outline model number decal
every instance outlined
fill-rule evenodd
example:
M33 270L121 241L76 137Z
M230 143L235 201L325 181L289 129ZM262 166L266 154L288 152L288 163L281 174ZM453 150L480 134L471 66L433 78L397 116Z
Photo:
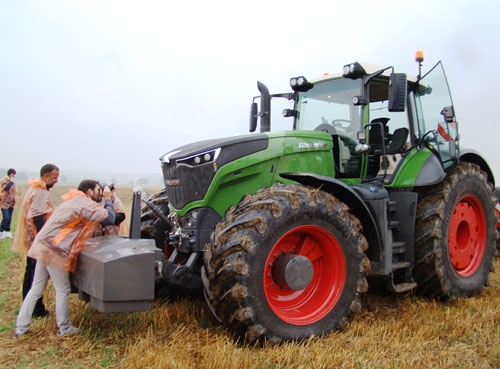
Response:
M168 186L179 186L180 184L180 179L175 179L173 180L165 180L165 184Z
M318 148L322 148L327 146L327 143L322 142L318 142L310 143L303 142L298 144L299 149L305 149Z

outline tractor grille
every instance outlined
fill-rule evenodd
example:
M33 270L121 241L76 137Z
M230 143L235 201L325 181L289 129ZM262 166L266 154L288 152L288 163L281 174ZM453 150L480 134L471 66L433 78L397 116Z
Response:
M196 167L190 167L182 165L177 165L174 161L169 163L163 163L163 174L168 198L170 203L177 209L181 209L189 203L195 201L203 199L215 175L215 166L210 164Z

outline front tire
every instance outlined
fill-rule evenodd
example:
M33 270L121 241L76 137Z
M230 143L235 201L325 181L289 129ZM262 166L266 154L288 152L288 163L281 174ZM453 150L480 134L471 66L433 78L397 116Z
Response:
M159 248L166 253L165 254L168 258L169 250L165 249L167 244L168 234L170 226L163 221L147 204L144 204L141 209L141 238L148 239L154 239L157 248ZM166 217L169 213L168 200L165 189L150 196L148 201L155 205Z
M369 262L364 253L368 245L361 231L361 223L349 211L348 207L330 194L303 186L278 184L258 191L256 195L247 195L236 208L230 209L212 236L212 243L205 253L203 271L207 301L212 311L225 326L251 343L264 340L274 342L323 335L341 327L352 312L360 309L359 296L368 289L365 276L369 269Z
M419 200L416 224L416 242L414 279L418 284L417 291L426 296L450 298L466 297L478 294L488 282L488 275L493 269L493 260L497 235L494 209L495 205L492 195L492 187L487 181L487 177L475 164L461 163L451 170L447 177L442 183L419 192Z

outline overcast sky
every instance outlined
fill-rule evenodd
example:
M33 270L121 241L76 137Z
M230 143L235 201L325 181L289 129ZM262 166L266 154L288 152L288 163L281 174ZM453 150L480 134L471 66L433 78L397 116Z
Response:
M80 170L98 173L160 173L159 156L182 144L210 138L247 133L250 101L257 93L256 80L264 82L272 93L289 91L289 77L302 75L312 78L327 72L339 73L345 63L363 61L384 66L393 65L398 72L417 74L417 65L414 61L415 50L423 50L425 55L423 70L427 71L439 60L443 61L453 97L463 145L482 151L500 181L498 97L500 1L429 1L334 1L256 0L249 2L227 1L108 1L56 0L18 1L0 0L0 141L0 168L37 171L46 162L56 163L62 170Z

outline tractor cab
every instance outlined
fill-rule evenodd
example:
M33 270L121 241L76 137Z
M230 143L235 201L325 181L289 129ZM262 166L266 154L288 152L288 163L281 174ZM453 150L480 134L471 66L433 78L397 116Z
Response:
M423 148L433 156L422 177L425 184L442 179L446 170L458 162L459 152L457 125L452 101L443 67L440 62L423 77L408 77L402 73L395 73L393 67L380 67L356 62L346 65L342 74L328 75L309 81L303 76L292 78L289 83L294 93L270 95L265 86L259 82L261 94L261 112L257 112L256 102L252 104L251 121L251 131L255 130L257 117L261 116L261 131L270 131L270 99L276 97L284 97L294 101L294 109L284 109L283 116L294 118L293 129L300 131L314 130L327 132L333 139L334 177L351 184L370 181L377 181L387 186L406 187L415 185L415 181L409 182L405 177L417 178L416 173L410 173L408 168L413 160L429 160L416 153ZM417 53L419 72L423 58L422 53ZM410 160L405 164L406 158L415 158Z
M406 114L407 80L406 75L392 72L392 67L385 68L357 63L353 63L345 66L343 75L325 76L311 82L294 82L305 80L304 76L292 79L291 84L295 92L294 123L294 130L320 130L332 134L335 166L335 177L348 182L373 180L377 178L386 178L389 171L393 171L402 154L408 146L409 135L408 122Z

